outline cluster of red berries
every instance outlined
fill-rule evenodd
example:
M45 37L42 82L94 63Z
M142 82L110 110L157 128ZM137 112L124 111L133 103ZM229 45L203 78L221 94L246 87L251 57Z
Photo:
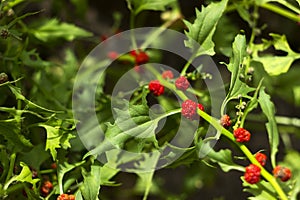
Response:
M162 85L161 84L158 80L153 80L149 82L148 87L151 93L152 92L155 96L159 96L163 94L164 92L164 86Z
M245 129L240 127L240 128L235 129L233 133L236 140L236 141L241 143L248 142L250 140L251 136L250 132Z
M260 181L260 175L261 169L257 165L251 164L244 169L246 169L245 172L244 176L245 180L246 181L251 184L254 184ZM289 180L291 178L292 174L290 169L289 168L278 165L273 169L273 173L274 177L278 178L282 181L285 182ZM259 152L255 154L255 156L256 160L262 165L260 166L265 166L267 160L267 156L264 154L260 152Z
M187 79L185 78L187 77L181 76L180 77L176 79L175 84L176 88L183 91L187 90L190 84L189 83Z
M251 164L245 168L245 172L244 176L245 180L246 181L251 184L254 184L260 181L260 174L261 170L260 167L257 166L253 164Z
M154 81L150 81L149 85L149 89L154 95L159 96L162 94L163 94L164 88L164 86L160 84L161 83L157 80L152 80ZM185 76L181 76L175 80L175 84L176 88L183 91L187 90L190 85L188 81ZM166 79L170 79L174 78L173 72L171 70L167 70L162 73L162 78Z
M289 180L291 178L292 174L290 169L286 167L280 166L279 165L277 166L273 169L273 174L277 179L278 177L281 181L285 182Z
M74 195L62 194L58 196L57 199L58 200L75 200L75 196Z
M204 109L203 105L195 102L189 99L187 100L186 100L182 103L181 108L182 106L182 110L181 112L184 117L191 120L197 120L199 116L198 116L197 112L197 108L198 108L203 111L204 111Z
M231 120L229 115L226 114L222 116L220 120L220 124L225 128L227 129L228 128L231 126Z
M44 195L44 197L48 195L52 190L53 188L53 184L49 181L45 181L42 186L41 189L41 193L43 197Z

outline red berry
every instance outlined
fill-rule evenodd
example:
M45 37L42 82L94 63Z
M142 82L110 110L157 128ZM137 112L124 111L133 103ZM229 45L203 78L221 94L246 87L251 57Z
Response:
M49 181L45 181L42 186L41 188L41 192L43 196L47 196L51 191L53 188L53 184Z
M188 119L193 120L194 120L198 119L199 115L198 117L197 111L197 107L201 110L202 110L203 112L204 108L202 104L198 104L195 102L191 100L185 100L182 104L182 112L181 110L182 115Z
M75 200L75 196L73 195L69 195L69 200Z
M145 52L141 51L132 50L131 52L130 50L130 54L135 58L135 64L137 65L141 65L147 63L149 61L149 57Z
M234 130L234 137L235 137L237 142L242 142L240 143L247 142L249 141L251 136L250 132L243 128L238 128Z
M117 52L113 51L109 52L108 51L107 57L112 60L114 60L118 58L119 56L119 54Z
M255 157L258 162L263 166L266 164L267 156L264 154L259 152L255 154Z
M52 163L51 166L52 169L57 169L57 164L56 163Z
M62 194L58 196L57 199L58 200L69 200L70 199L68 194Z
M152 80L151 82L150 80L149 86L148 84L149 89L155 96L159 96L163 94L164 92L164 86L160 84L161 83L157 80Z
M226 114L222 116L220 122L221 125L225 128L227 128L231 126L231 123L230 116Z
M174 77L173 72L171 70L167 70L162 73L162 78L167 79L173 79Z
M277 165L279 166L276 166L273 170L273 174L276 178L280 178L281 180L281 181L285 182L289 180L291 178L292 174L290 169L286 167L284 167Z
M190 85L188 81L184 76L180 76L180 77L176 79L175 84L175 85L177 89L185 91L189 86Z
M251 184L254 184L260 181L260 171L261 171L260 167L257 166L253 164L251 164L244 169L246 170L244 175L245 181L246 181Z

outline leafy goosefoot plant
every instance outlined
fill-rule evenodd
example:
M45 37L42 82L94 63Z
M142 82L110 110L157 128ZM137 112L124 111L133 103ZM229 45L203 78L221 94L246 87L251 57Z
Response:
M253 165L260 169L260 175L266 179L268 181L263 183L263 184L267 184L267 183L271 184L278 195L281 199L286 200L288 199L285 193L281 187L276 180L276 178L265 169L256 158L254 154L248 149L246 145L242 143L237 141L233 133L229 131L220 124L219 120L211 116L202 110L201 109L197 109L197 114L201 117L216 128L222 135L226 137L231 141L238 146L239 150L240 149ZM162 85L163 85L167 88L171 89L179 96L185 101L189 101L187 97L178 90L174 89L174 85L170 83L166 80L161 77L159 72L154 69L151 67L147 68L147 69L155 74ZM220 163L224 162L226 163L227 162L222 159L229 159L224 157L219 160ZM260 178L256 177L255 182L256 184ZM244 36L239 35L236 40ZM254 184L254 182L251 181L251 184ZM239 64L238 66L237 64L237 70L238 68ZM263 188L260 189L263 190Z

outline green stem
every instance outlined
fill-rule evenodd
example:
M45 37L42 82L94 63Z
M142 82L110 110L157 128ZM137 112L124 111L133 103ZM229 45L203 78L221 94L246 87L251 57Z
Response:
M260 167L261 169L261 174L273 187L279 196L282 200L288 200L287 196L286 195L274 177L267 171L259 163L251 152L244 144L236 142L234 137L232 133L223 127L221 125L218 120L209 115L205 112L199 109L198 108L197 112L199 115L201 117L209 123L214 126L214 128L221 132L221 134L225 136L240 148L240 149L244 154L250 161L252 163ZM184 100L188 99L185 95L185 94L180 91L176 90L175 86L162 78L160 73L153 67L149 67L148 69L155 75L162 84L172 90L179 96Z
M183 76L185 75L188 68L191 64L195 58L196 57L195 52L186 63L182 70L180 75Z
M271 184L282 200L288 200L287 196L285 194L280 186L276 180L269 172L264 169L256 159L251 152L244 144L236 142L234 137L232 133L226 129L222 127L218 121L211 116L204 112L198 109L198 114L209 123L212 125L225 136L230 140L237 145L244 154L250 161L252 163L260 167L261 169L261 175Z
M135 25L135 16L133 12L131 12L130 19L130 30L131 28L130 33L130 35L132 44L132 48L135 49L137 49L137 45L134 31Z
M283 16L296 22L300 22L300 17L296 14L293 13L289 11L279 7L273 4L267 3L260 5L260 7L264 8L271 11Z
M5 182L8 182L12 176L13 174L14 166L15 168L16 153L13 153L10 157L10 162L9 169Z
M52 173L56 171L55 169L46 169L48 170L43 170L39 171L39 174L48 174Z

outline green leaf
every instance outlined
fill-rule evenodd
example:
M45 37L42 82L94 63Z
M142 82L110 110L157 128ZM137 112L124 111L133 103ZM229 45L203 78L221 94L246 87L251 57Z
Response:
M68 41L71 41L77 38L84 37L89 37L93 34L80 28L72 24L69 24L64 22L60 22L56 19L52 19L48 21L47 21L42 25L39 27L31 30L32 34L38 39L44 42L50 42L59 39L64 39Z
M35 189L36 187L36 183L39 182L39 179L35 178L37 179L32 179L32 173L30 169L25 163L21 162L20 164L22 168L22 169L19 175L13 177L4 185L4 189L6 189L10 186L9 185L16 181L21 182L27 182L32 184Z
M103 142L101 142L99 146L89 152L87 156L90 155L100 154L115 147L122 148L127 140L134 137L138 144L133 146L138 146L137 152L141 152L144 145L144 143L152 143L156 148L158 145L155 135L155 131L157 127L160 120L170 115L180 112L179 110L172 111L162 115L156 116L151 119L149 116L149 108L147 105L145 100L143 100L143 103L139 105L129 105L129 109L126 105L121 108L114 108L114 111L117 115L116 120L114 124L107 124L107 129L105 133L105 138ZM124 105L129 104L127 101L123 101Z
M39 55L40 54L36 53L36 49L34 49L30 51L25 51L25 50L21 52L20 58L24 65L35 68L39 69L43 69L52 65L50 62L42 60Z
M207 156L209 157L211 161L217 163L221 168L224 172L229 172L227 171L233 170L244 171L244 167L240 166L236 164L232 161L232 155L230 150L226 149L227 150L221 150L217 152L213 150L210 151Z
M38 126L42 127L46 129L47 137L45 150L50 150L53 160L56 160L57 154L57 148L62 148L66 149L71 147L69 140L75 137L72 133L72 131L71 130L75 128L73 127L68 130L65 130L62 126L64 122L62 120L56 119L51 119L45 124L39 124Z
M252 200L277 200L277 194L274 192L272 191L274 190L271 184L270 183L263 180L255 184L250 184L244 180L244 179L242 176L243 185L245 188L243 191L251 193L254 197L250 197L247 199Z
M150 192L153 182L152 180L155 172L155 168L160 156L159 152L154 154L150 155L151 154L146 154L144 159L142 160L144 161L139 162L139 164L137 167L137 169L141 169L143 170L142 171L137 173L137 176L138 174L140 180L143 184L144 191L144 195L143 200L146 200ZM149 169L145 171L143 171L144 169ZM139 189L141 189L140 187Z
M97 200L100 188L101 179L100 178L101 170L101 166L99 165L93 164L91 167L91 171L89 172L85 172L87 171L83 169L85 168L82 168L82 172L83 178L84 178L83 183L80 188L82 194L85 200L86 199L93 200Z
M237 99L240 97L248 97L248 93L255 90L256 89L250 87L245 83L240 80L240 76L242 73L244 67L243 64L246 54L246 39L244 35L237 35L233 43L232 48L233 50L232 55L230 59L230 63L226 66L231 73L231 80L229 90L227 95L226 98L223 103L221 112L224 113L225 111L225 107L228 102L233 99Z
M226 7L228 0L223 0L217 3L212 3L206 7L202 7L201 12L196 9L196 18L193 24L187 21L183 21L188 28L188 33L186 30L185 33L188 38L185 42L185 46L191 48L196 57L205 54L210 55L214 55L214 43L212 40L217 25L219 20L223 13Z
M145 10L163 11L167 8L165 7L171 4L176 2L176 0L139 0L127 0L128 6L129 9L133 11L135 15L136 15L142 11Z
M4 180L2 179L6 178L6 175L9 169L9 156L6 151L5 149L1 148L0 151L0 162L3 169L2 173L1 174L0 178L1 184ZM0 190L0 195L1 193L1 188Z
M10 119L6 120L0 120L0 135L3 135L6 140L8 140L9 144L13 146L15 151L21 151L25 149L26 148L31 147L33 146L31 142L21 133L20 124L16 119Z
M275 167L276 165L276 155L278 150L279 140L279 136L276 122L275 117L275 108L273 103L270 99L270 97L269 95L265 93L264 89L266 88L262 87L259 93L259 98L258 100L261 108L266 117L267 117L268 121L266 124L266 129L267 127L269 142L270 146L271 156L270 154L272 166Z
M9 84L8 85L11 91L15 96L17 100L21 100L25 102L26 104L27 102L27 107L29 108L33 108L38 109L44 111L54 113L52 112L59 113L59 111L56 111L45 108L38 105L32 102L25 98L26 97L22 95L21 89L13 85Z
M21 154L19 158L21 160L28 164L28 165L34 169L39 169L42 163L47 160L50 156L49 153L45 152L44 150L45 148L43 144L38 144L38 145L33 147L31 151L24 153L21 152ZM31 159L34 158L36 159Z
M266 41L265 39L263 44L255 45L254 48L253 56L253 60L257 61L263 64L265 70L268 74L272 76L276 76L287 72L294 61L295 60L300 58L300 54L293 51L290 47L285 36L286 35L280 35L271 33L270 35L273 39L273 41ZM258 52L263 51L273 45L276 50L278 50L286 52L288 54L285 56L276 56L270 55L260 56L259 57Z
M75 168L80 166L86 162L84 161L79 162L71 164L70 164L65 161L60 161L60 162L58 165L57 173L58 171L57 178L58 184L60 187L59 189L62 194L63 191L63 179L66 173L67 173Z

